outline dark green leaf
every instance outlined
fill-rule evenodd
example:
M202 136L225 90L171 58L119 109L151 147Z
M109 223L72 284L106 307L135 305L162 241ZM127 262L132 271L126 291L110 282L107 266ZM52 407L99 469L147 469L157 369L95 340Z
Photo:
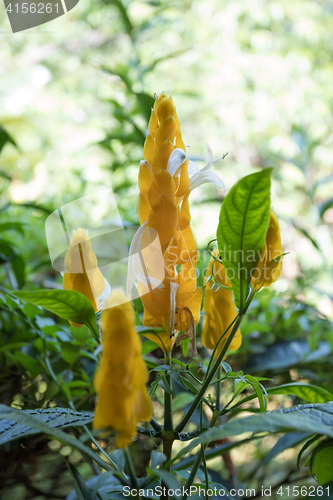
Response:
M96 322L94 309L89 300L82 294L78 292L70 290L36 290L38 291L24 292L26 291L15 292L15 295L22 300L44 308L61 317L69 321L79 324L85 324L92 332L96 340L99 340L99 335Z
M282 370L301 363L312 362L329 355L331 351L330 343L323 341L319 342L317 350L311 351L308 342L302 339L297 340L289 341L280 341L270 345L266 349L263 353L253 355L244 368L247 372L256 372L268 370Z
M236 304L240 311L244 309L249 286L253 272L260 257L265 240L270 218L270 180L271 168L252 174L243 178L234 186L226 197L222 205L217 233L218 245L221 258L233 288Z
M0 125L0 153L5 145L8 143L9 143L16 147L16 148L18 147L15 141L14 140L6 130Z
M40 373L41 369L41 367L40 363L36 360L25 354L19 351L15 353L15 358L30 374L33 379L37 377Z
M90 423L93 419L93 412L88 412L80 413L69 409L61 408L40 409L30 410L19 410L0 404L0 444L3 444L14 439L20 438L24 436L41 432L50 433L49 428L55 428L71 426L81 426ZM34 426L38 423L47 425L47 431L44 426L42 430ZM18 414L18 421L15 420Z
M333 480L333 469L332 465L333 461L333 445L327 445L318 451L315 457L314 464L314 470L318 484L323 485Z
M66 461L67 466L73 478L74 482L74 487L76 494L78 500L102 500L102 498L98 492L94 492L89 488L85 484L82 477L76 468L70 463Z
M20 289L24 285L25 279L25 263L23 259L20 255L15 255L13 259L10 262L10 264L14 273L17 283Z
M267 454L261 462L259 466L260 467L264 465L274 458L279 454L285 450L291 448L293 448L304 440L310 437L312 433L288 432L278 440L271 450Z

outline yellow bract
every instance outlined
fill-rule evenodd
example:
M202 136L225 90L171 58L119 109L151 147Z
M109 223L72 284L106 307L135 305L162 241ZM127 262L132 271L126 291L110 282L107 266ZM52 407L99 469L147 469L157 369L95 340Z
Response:
M202 342L204 346L210 349L214 349L221 336L237 315L237 310L233 300L233 292L222 287L216 290L212 290L213 280L210 280L205 289L205 293L203 310L205 314L203 321ZM215 260L214 268L214 276L223 286L232 287L228 278L223 264ZM239 348L241 344L241 333L239 328L229 347L230 350L235 350ZM225 343L231 331L231 327L219 344L214 357L217 357ZM212 274L212 268L214 261L211 257L206 274L205 283ZM218 250L215 250L213 254L216 258L218 254Z
M282 261L283 257L279 257L283 254L283 249L281 241L280 229L276 214L271 210L270 221L269 227L266 235L266 239L264 247L262 251L260 259L258 263L252 279L252 286L258 290L262 287L268 287L280 277L282 270Z
M144 159L141 163L139 173L139 186L140 190L139 211L140 224L155 230L158 234L165 267L165 276L160 286L151 291L150 282L137 283L144 307L143 324L154 328L159 327L165 330L157 336L152 334L145 335L156 343L165 351L170 351L176 339L173 332L186 331L189 327L189 316L191 316L191 327L193 331L193 322L199 322L202 293L197 287L196 270L198 255L196 243L190 225L191 219L188 200L189 188L188 161L185 155L186 150L180 131L180 124L172 98L162 93L155 101L148 126L148 133L144 147ZM172 164L170 156L175 151L175 158ZM180 271L176 269L176 265L180 265Z
M100 308L98 298L104 290L105 284L103 276L98 267L97 259L92 249L87 230L80 228L73 232L65 258L65 271L63 279L63 288L69 290L73 290L81 293L89 299L96 313ZM72 326L80 327L82 325L70 322Z
M145 160L141 162L138 181L140 192L139 208L138 208L140 224L157 231L161 247L165 270L165 276L161 285L151 291L149 282L139 282L138 285L144 308L143 325L163 328L165 332L160 333L159 338L152 334L145 335L159 344L163 350L170 351L175 340L174 332L183 331L189 327L189 315L192 315L191 324L199 321L202 292L196 285L196 266L198 255L196 243L190 225L191 218L188 204L189 186L188 161L185 154L186 150L180 131L180 124L172 98L162 93L155 101L148 127L148 133L144 147L144 156ZM176 265L180 265L180 270L176 270Z
M104 429L111 427L116 433L116 445L119 449L128 446L136 433L136 426L138 422L152 420L152 407L146 387L146 383L148 379L148 371L145 363L141 355L141 343L134 325L134 313L129 299L122 290L114 290L107 300L102 314L101 323L103 351L100 366L96 374L94 383L98 398L93 426L96 429Z

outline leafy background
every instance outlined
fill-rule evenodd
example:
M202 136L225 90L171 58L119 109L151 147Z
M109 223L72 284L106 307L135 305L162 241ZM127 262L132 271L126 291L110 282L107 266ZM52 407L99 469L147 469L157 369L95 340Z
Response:
M332 237L333 209L332 143L333 71L332 55L333 5L331 1L207 1L82 1L69 14L38 28L12 35L4 10L1 24L0 137L0 330L0 355L1 403L27 409L74 404L79 411L92 411L94 402L93 376L98 358L94 341L88 328L75 329L52 314L4 295L3 289L60 288L62 276L51 267L47 249L44 225L46 217L55 209L105 186L114 190L123 221L137 225L137 172L154 92L172 93L181 120L183 136L193 160L205 160L205 142L210 144L216 157L228 152L226 159L214 164L228 191L239 177L273 165L272 197L274 209L280 221L286 255L282 278L270 289L259 293L243 325L243 344L237 355L227 358L233 369L271 378L266 387L298 381L313 383L333 392L332 355L333 338ZM94 475L93 466L76 450L37 434L6 444L0 452L1 499L65 498L72 488L72 478L60 455L76 465L85 479ZM295 459L302 445L294 445L270 461L264 459L279 437L267 436L261 441L253 441L209 462L209 467L227 481L250 487L267 486L316 484L304 459L298 472ZM214 238L223 194L207 184L191 194L192 220L200 251L201 280L208 257L204 250L209 240ZM302 394L269 395L268 410L299 403L322 402L317 396ZM138 467L147 463L154 443L142 435L133 445ZM158 354L145 341L144 353L152 363ZM158 419L162 414L162 405L157 401L154 408ZM179 412L188 402L180 395L178 405ZM224 385L226 402L233 389ZM112 439L102 445L112 450ZM80 431L70 430L71 435L78 437ZM259 406L254 399L251 410Z

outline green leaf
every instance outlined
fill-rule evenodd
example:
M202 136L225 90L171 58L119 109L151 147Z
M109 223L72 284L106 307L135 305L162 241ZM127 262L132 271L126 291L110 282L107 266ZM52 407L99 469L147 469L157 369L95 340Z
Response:
M296 396L303 399L309 403L325 403L333 400L333 393L321 387L311 384L307 384L296 382L275 387L267 388L267 394L288 394ZM257 396L255 395L250 395L245 398L234 405L234 408L241 406L245 402L252 400Z
M272 169L270 168L257 173L246 176L234 186L226 197L222 205L217 233L218 246L223 264L226 270L232 286L237 307L241 310L244 308L251 278L261 254L265 241L270 219L270 176Z
M16 279L17 283L20 289L24 285L25 279L25 263L23 259L20 255L15 255L13 259L12 259L10 263Z
M284 408L264 414L260 414L230 421L223 426L213 428L206 431L184 448L173 458L171 464L200 444L206 445L210 442L230 436L234 436L242 434L246 432L252 432L255 434L265 432L275 433L280 432L296 432L313 434L315 432L319 434L328 436L333 438L333 402L323 404L313 404L301 405L289 408Z
M319 451L316 455L314 463L314 469L317 481L319 485L323 485L333 480L333 470L332 466L333 458L333 446L326 446Z
M93 414L89 412L81 413L66 409L60 408L28 410L20 410L0 404L0 444L29 434L33 434L41 432L51 436L61 442L81 452L89 457L101 466L104 470L111 470L107 463L102 459L90 448L84 445L81 441L70 436L55 427L66 427L70 425L76 425L74 426L84 425L93 420Z
M44 308L53 313L69 321L80 324L85 324L91 331L98 342L99 340L99 333L97 328L94 309L87 297L78 292L70 290L38 290L27 292L25 291L15 292L15 296L22 300Z
M19 351L15 353L15 358L30 374L33 379L37 377L40 373L41 369L41 366L39 362L31 357Z
M259 372L267 370L283 370L301 363L309 363L325 357L329 355L331 351L331 347L329 343L325 341L320 341L318 344L318 348L312 351L310 349L308 341L304 339L297 339L290 341L279 341L267 346L266 351L253 355L246 364L244 369L249 372Z
M312 384L296 383L289 383L291 384L286 384L279 387L271 388L266 391L270 394L289 394L294 395L310 403L323 403L328 402L333 400L333 393L321 387Z
M285 450L291 448L293 448L303 441L303 440L308 438L313 434L309 433L293 432L288 432L279 439L273 447L267 454L261 462L258 468L267 463L274 458L279 454Z
M5 145L8 143L9 143L16 147L16 148L18 147L15 141L14 140L6 130L0 125L0 153Z
M61 345L61 353L62 357L67 363L71 364L75 362L79 354L79 350L78 347L69 342L62 342Z
M70 463L66 461L67 466L73 478L74 482L74 488L77 496L77 500L102 500L102 498L98 492L93 491L87 487L81 475L75 467Z
M181 392L176 395L176 396L173 403L173 410L176 411L181 409L190 404L194 400L195 396L195 395L188 392Z
M74 425L77 426L85 425L92 422L94 416L92 412L79 413L69 409L61 408L38 409L32 410L19 410L0 404L0 411L1 415L0 420L0 444L3 444L14 439L41 432L45 432L49 433L49 431L41 430L33 426L36 420L41 423L46 423L50 428L55 427L65 427ZM23 417L23 421L15 421L16 413ZM24 420L25 416L33 418L33 423ZM8 418L14 418L14 421Z

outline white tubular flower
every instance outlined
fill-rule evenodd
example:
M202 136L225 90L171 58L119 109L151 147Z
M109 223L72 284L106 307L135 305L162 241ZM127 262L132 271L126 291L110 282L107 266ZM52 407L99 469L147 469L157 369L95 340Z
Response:
M189 160L188 168L188 172L190 176L189 183L189 192L202 184L211 182L219 188L224 190L224 184L218 175L210 171L213 164L217 161L224 158L225 155L217 158L214 161L211 147L206 143L206 165L200 169L195 161ZM175 175L180 173L180 170L183 165L189 158L183 150L177 147L171 154L168 163L167 170L172 177Z
M219 188L225 190L224 185L222 181L218 175L210 171L212 164L219 160L224 158L224 156L216 158L214 161L211 147L206 143L206 162L205 166L200 169L196 163L192 161L189 162L189 174L191 175L190 179L189 188L189 192L202 184L211 182Z

